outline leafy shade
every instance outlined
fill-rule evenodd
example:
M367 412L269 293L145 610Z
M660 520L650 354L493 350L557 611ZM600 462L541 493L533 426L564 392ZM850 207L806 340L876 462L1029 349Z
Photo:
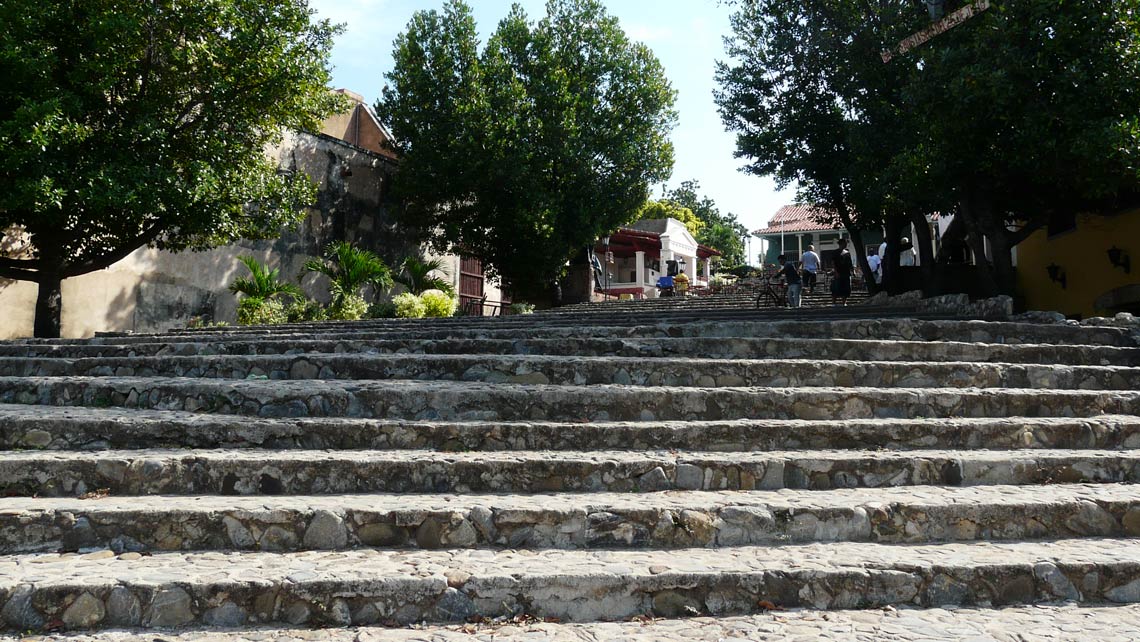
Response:
M370 285L379 290L389 289L393 283L389 268L384 263L382 259L371 251L355 247L350 242L339 242L329 246L324 259L311 259L304 264L302 272L322 274L330 280L330 291L333 297L332 306L336 306L347 297L359 297L364 286Z
M0 168L0 237L11 235L31 242L29 258L0 257L0 277L40 283L36 315L36 336L59 336L60 280L107 267L146 244L167 250L204 249L241 238L269 238L300 217L300 207L313 201L314 187L306 177L280 174L263 152L279 139L284 128L313 128L340 104L327 90L328 59L335 28L326 21L314 22L305 0L192 0L145 2L134 0L6 0L0 4Z
M404 286L407 291L417 295L432 289L440 290L450 295L454 295L454 287L446 277L443 260L437 258L425 259L415 256L409 256L403 261L401 273L394 277L394 281Z
M393 189L407 203L405 220L435 234L429 239L436 250L454 250L481 259L489 272L501 276L516 293L536 289L560 272L567 259L606 232L630 221L645 202L650 185L668 179L673 163L673 147L667 138L676 121L674 94L657 59L646 46L631 41L599 0L548 0L545 19L532 23L517 4L500 23L481 52L471 8L461 0L449 0L441 11L418 11L393 46L395 64L376 110L398 139L402 160Z
M304 294L299 287L293 284L281 281L279 269L275 268L271 270L250 256L241 256L237 258L250 272L250 276L238 278L229 286L229 290L235 294L241 294L246 297L264 300L281 296L289 296L299 300L304 299Z

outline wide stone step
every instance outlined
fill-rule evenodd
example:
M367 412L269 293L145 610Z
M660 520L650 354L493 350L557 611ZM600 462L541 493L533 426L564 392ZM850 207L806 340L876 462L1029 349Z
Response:
M626 622L556 623L522 615L476 624L452 625L417 625L403 629L371 627L344 629L280 628L253 627L240 630L209 629L163 632L162 642L425 642L465 642L488 639L498 642L593 642L615 640L626 642L681 642L735 640L763 641L876 640L939 642L1014 642L1027 639L1040 640L1062 637L1069 640L1126 641L1140 639L1140 605L1093 606L1065 603L997 608L916 608L904 606L877 610L835 610L822 613L812 609L784 609L759 615L662 619L643 617ZM75 634L58 633L35 638L44 642L156 642L155 634L137 630Z
M452 548L497 547L540 549L713 547L828 541L869 541L889 543L1140 535L1140 486L1107 484L1018 487L844 489L829 491L727 492L665 492L636 495L607 493L531 495L368 495L271 497L167 496L84 499L7 498L0 512L0 553L54 552L109 548L119 553L167 550L238 550L287 551L373 547Z
M443 422L337 418L268 419L229 415L111 408L0 405L0 449L39 449L68 450L162 448L239 448L422 449L452 451L555 450L642 450L665 449L729 452L759 450L834 449L1035 449L1039 448L1090 449L1140 448L1140 417L1119 415L1073 418L1026 417L957 419L765 420L614 422L494 421Z
M836 488L936 485L958 486L1140 481L1140 451L1058 450L993 451L918 450L914 451L787 451L742 453L612 452L557 451L442 453L435 451L334 451L242 449L238 450L46 451L0 451L0 496L77 496L102 490L114 495L170 494L279 495L283 494L532 492L591 491L626 492L672 490L757 490L792 489L825 490Z
M1140 390L1140 368L1112 366L1066 366L994 363L935 363L931 362L707 359L656 357L625 359L537 355L329 354L260 355L113 357L75 359L0 357L0 377L66 376L175 377L244 379L254 377L301 380L322 379L372 380L401 379L568 385L608 384L681 387L874 387L1021 388L1067 390Z
M1081 539L1038 542L887 545L861 542L667 551L505 551L469 550L388 552L373 550L285 553L160 553L149 556L97 552L84 555L29 554L0 557L0 601L10 630L39 630L47 623L68 628L127 626L161 627L189 625L238 626L250 621L315 626L428 621L441 622L524 613L570 621L618 620L645 614L672 616L690 614L732 615L754 613L770 604L821 609L879 608L891 605L1004 605L1071 600L1087 603L1140 602L1140 546L1130 539Z
M765 419L831 419L949 417L1088 416L1107 414L1140 415L1140 391L1103 391L947 388L677 388L615 385L565 386L393 380L381 381L306 380L290 381L115 377L0 377L0 403L165 409L269 417L333 416L344 417L443 420L514 420L558 418L563 421Z
M86 340L74 339L52 340L34 339L6 342L16 346L111 345L196 343L227 341L292 340L448 340L468 338L515 340L529 338L649 338L653 337L760 338L830 338L919 341L952 341L969 343L1091 345L1137 347L1127 330L1120 328L954 320L920 320L888 317L818 321L802 319L780 321L736 319L657 322L621 324L595 320L554 324L538 322L490 322L475 326L462 326L424 320L410 324L388 325L382 322L360 322L338 326L313 324L284 327L251 328L235 327L222 331L204 332L198 331L169 334L104 336Z
M619 339L570 337L561 339L537 338L501 339L446 339L424 340L409 339L341 340L318 339L206 341L201 343L69 344L20 345L0 343L0 357L68 358L223 355L274 355L313 353L390 354L394 353L507 355L513 354L560 355L564 356L729 358L734 359L819 359L824 360L1027 363L1053 365L1140 366L1140 348L1084 345L1002 344L841 339L767 338L740 337L722 338L641 338Z

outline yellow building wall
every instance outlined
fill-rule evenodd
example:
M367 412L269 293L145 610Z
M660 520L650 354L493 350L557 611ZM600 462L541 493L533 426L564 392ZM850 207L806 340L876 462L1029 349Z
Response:
M1017 269L1019 290L1029 310L1057 311L1070 316L1079 315L1083 318L1109 315L1114 311L1095 308L1095 301L1111 290L1140 282L1140 208L1110 216L1078 215L1076 229L1050 237L1043 228L1017 246ZM1132 273L1127 275L1120 267L1112 267L1106 251L1113 246L1125 250L1132 262ZM1059 265L1067 278L1067 288L1049 279L1048 268L1051 264Z

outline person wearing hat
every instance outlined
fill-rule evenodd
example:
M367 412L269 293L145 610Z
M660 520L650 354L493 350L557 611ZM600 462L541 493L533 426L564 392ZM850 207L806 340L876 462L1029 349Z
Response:
M913 246L910 242L909 238L903 237L901 240L901 253L900 251L899 265L903 267L915 266L916 253Z

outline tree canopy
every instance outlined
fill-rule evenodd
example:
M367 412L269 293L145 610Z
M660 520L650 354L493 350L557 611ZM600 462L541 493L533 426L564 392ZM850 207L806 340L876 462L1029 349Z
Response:
M59 336L60 280L109 266L146 244L168 250L203 249L239 239L277 236L282 225L296 220L315 192L307 177L281 174L265 155L265 147L280 139L283 128L315 129L321 118L336 109L339 101L327 91L329 50L336 28L324 21L315 22L305 0L193 0L142 2L123 0L6 0L0 4L0 140L0 234L28 243L30 256L0 257L0 277L40 283L36 320L36 336Z
M394 44L394 65L376 111L393 132L402 158L393 193L404 203L404 221L424 228L436 250L461 252L481 259L489 272L502 276L516 292L535 288L557 276L568 258L603 234L631 220L646 201L649 186L669 178L674 154L668 135L676 121L674 94L659 62L647 47L630 40L598 0L549 0L545 17L535 23L516 5L502 21L481 51L470 6L459 0L449 0L441 11L418 11Z
M970 229L976 255L982 256L981 237L989 238L994 268L980 271L993 291L1012 289L1010 248L1058 212L1103 207L1136 190L1140 68L1137 0L1106 0L993 2L991 9L886 64L879 54L928 24L928 12L916 3L837 0L760 0L737 4L728 52L732 61L718 65L718 103L726 126L737 133L737 156L748 159L747 172L772 176L781 184L798 183L803 201L821 204L853 232L886 225L889 238L907 221L922 221L928 212L957 212ZM947 2L947 12L965 3Z
M637 213L633 221L673 218L683 223L691 234L696 238L706 224L694 214L692 210L669 200L648 200Z
M719 208L711 198L700 193L700 183L695 180L685 180L677 187L667 192L664 199L678 206L691 211L702 224L694 236L698 242L718 250L722 253L721 262L729 267L745 263L745 249L743 240L749 233L748 229L739 222L735 214L720 212Z

